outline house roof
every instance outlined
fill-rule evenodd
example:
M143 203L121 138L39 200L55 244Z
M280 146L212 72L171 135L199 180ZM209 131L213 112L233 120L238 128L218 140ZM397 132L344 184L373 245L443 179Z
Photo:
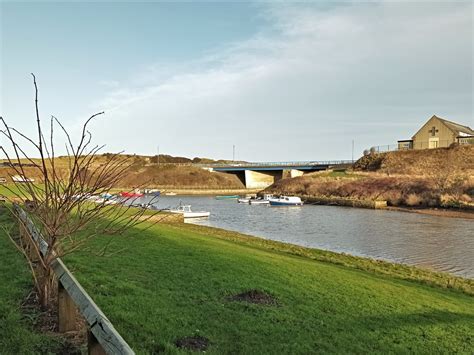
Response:
M439 120L440 121L450 130L458 136L461 135L474 135L474 130L467 126L462 125L445 119L439 117L435 115L433 115L430 119L430 120L434 118ZM419 129L412 138L414 138L420 131L424 126L423 124L423 127Z
M462 133L468 134L470 135L474 135L474 131L470 127L466 126L438 117L434 115L433 117L437 118L451 130L457 134Z

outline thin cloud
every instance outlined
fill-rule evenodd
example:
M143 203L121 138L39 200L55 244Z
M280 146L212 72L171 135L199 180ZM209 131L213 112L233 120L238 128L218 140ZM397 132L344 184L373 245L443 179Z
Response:
M219 157L233 144L237 143L240 159L255 160L346 158L350 155L351 140L355 138L362 149L376 142L392 143L412 133L424 119L435 113L469 124L472 119L472 4L438 4L367 3L362 5L350 4L324 9L309 5L274 5L262 8L262 14L272 26L248 40L233 44L190 62L173 65L155 65L131 79L129 84L111 91L94 106L106 109L111 124L106 134L109 141L123 132L140 132L140 143L131 138L127 150L151 154L157 141L170 153L190 156L195 155Z

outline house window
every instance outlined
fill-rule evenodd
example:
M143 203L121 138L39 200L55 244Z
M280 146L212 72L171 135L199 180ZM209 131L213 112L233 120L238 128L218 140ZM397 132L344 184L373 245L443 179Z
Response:
M437 134L435 133L438 133L438 128L437 130L435 126L434 126L427 132L431 133L432 138L433 137Z

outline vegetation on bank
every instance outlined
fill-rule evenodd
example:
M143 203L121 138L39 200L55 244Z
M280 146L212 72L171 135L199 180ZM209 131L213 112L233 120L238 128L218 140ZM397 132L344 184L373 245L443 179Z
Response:
M180 157L173 157L160 155L160 164L156 164L156 157L137 156L133 156L132 163L128 170L126 175L117 187L124 188L146 187L155 188L207 189L245 189L245 185L235 175L217 172L211 172L198 167L192 166L189 164L204 163L210 163L227 162L225 161L214 161L210 159L200 158L189 159ZM104 154L97 157L94 165L89 168L92 170L99 169L107 163L107 159L111 159L112 154ZM55 159L56 169L62 174L66 174L69 168L66 158L60 157ZM25 171L29 177L40 181L42 177L40 172L36 169L31 167L24 167ZM16 175L16 172L11 168L4 166L0 166L0 177L5 177L9 182L9 176Z
M474 345L471 333L474 316L474 299L468 294L399 278L418 278L424 282L442 283L452 277L422 270L293 246L211 228L186 225L168 225L158 224L145 231L114 237L110 257L98 257L86 251L66 257L66 263L119 331L138 353L180 352L176 345L191 337L206 341L208 353L297 353L320 352L344 353L381 352L470 352ZM472 281L453 277L454 283L443 285L472 291ZM260 292L268 302L253 302L240 296ZM107 236L91 241L90 248L99 248L109 241Z
M449 168L457 174L467 175L470 176L474 175L474 145L462 145L449 148L445 148L414 150L405 150L381 153L369 154L362 157L354 164L354 170L359 171L370 171L382 173L388 175L393 175L430 176L444 171Z
M9 353L13 354L58 353L62 346L60 339L40 333L40 330L35 327L39 321L40 315L38 309L29 304L27 297L33 288L33 284L27 262L11 242L5 232L4 228L8 229L12 227L13 221L6 211L0 208L0 247L0 353L5 354Z
M474 208L474 146L459 146L459 147L414 151L402 151L368 155L361 158L355 163L353 172L347 173L313 173L291 179L279 180L264 192L280 194L293 194L329 198L344 198L366 200L384 200L392 206L429 207L453 207Z

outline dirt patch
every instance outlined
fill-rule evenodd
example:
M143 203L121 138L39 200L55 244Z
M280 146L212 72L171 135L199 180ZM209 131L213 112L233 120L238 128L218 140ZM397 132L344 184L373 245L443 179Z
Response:
M182 348L193 351L204 351L208 348L209 344L209 339L206 338L199 335L194 336L186 337L176 340L175 344L178 348Z
M78 331L73 331L62 334L58 332L58 317L56 304L57 300L53 300L53 306L49 309L43 309L40 304L38 294L36 290L32 290L23 301L21 305L22 312L25 318L32 322L35 329L39 332L50 335L52 337L59 338L61 344L57 351L58 354L63 355L79 355L83 353L82 349L81 349L86 342L86 325L85 320L78 316L76 320Z
M277 299L271 295L265 292L259 290L250 290L239 294L228 297L228 300L232 301L245 302L254 304L269 305L278 305Z
M57 324L57 316L56 307L52 307L52 309L42 309L40 304L38 295L36 290L32 290L27 296L24 300L21 305L23 313L29 319L34 321L34 325L40 332L47 333L54 333L58 331Z

